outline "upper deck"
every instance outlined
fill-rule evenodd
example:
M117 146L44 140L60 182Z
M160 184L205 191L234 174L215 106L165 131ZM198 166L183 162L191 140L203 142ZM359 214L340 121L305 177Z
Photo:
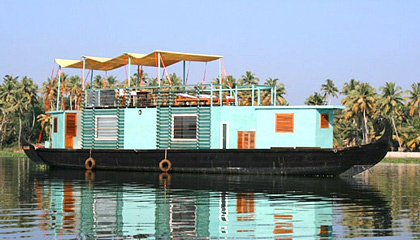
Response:
M227 76L223 63L223 57L216 55L209 55L190 53L172 52L158 50L148 54L132 53L126 53L114 58L110 58L83 56L81 60L55 59L60 68L78 68L82 70L82 76L81 81L83 101L81 108L118 108L141 107L198 106L264 106L276 106L276 86L259 85L235 86L228 85L223 83ZM121 67L126 67L127 83L124 87L96 89L92 88L92 84L86 86L85 70L94 71L108 71L116 69ZM219 60L218 66L219 70L216 80L217 84L206 84L199 82L193 85L186 84L187 80L185 65L186 62L202 62L206 63ZM141 86L145 84L131 85L127 79L131 78L131 65L137 66L137 77L140 78L141 74L140 67L151 67L156 68L156 81L154 86ZM171 81L166 68L169 66L180 62L183 63L183 70L182 85L174 85ZM163 73L164 73L170 85L163 85ZM60 91L57 91L57 99L60 100ZM60 105L58 100L56 110L60 110ZM60 87L60 74L58 80L58 90Z
M83 108L112 108L137 107L141 108L150 107L166 107L195 106L211 107L216 106L275 106L276 92L275 87L260 85L237 86L234 88L224 88L219 84L202 84L198 85L164 86L146 86L118 88L92 89L85 89L84 94Z

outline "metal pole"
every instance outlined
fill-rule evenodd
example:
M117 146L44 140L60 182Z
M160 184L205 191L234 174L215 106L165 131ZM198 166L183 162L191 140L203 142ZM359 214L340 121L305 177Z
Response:
M222 61L220 57L219 62L219 76L218 74L219 82L220 86L222 83L221 84L222 80L221 78L222 74L222 70L221 61Z
M186 63L187 62L183 61L183 86L185 86L186 82Z
M251 98L252 104L250 105L254 106L254 84L253 83L252 88L251 92L252 91L251 96L252 100Z
M273 102L274 100L273 105L276 106L276 92L277 88L278 87L274 86L274 95L273 93L274 97Z
M159 87L160 87L161 83L160 82L160 76L161 72L160 67L161 69L160 65L161 66L160 58L161 59L159 51L157 55L158 57L158 74L157 79Z
M59 66L59 70L58 83L57 95L56 108L57 112L59 109L60 96L61 80L61 76L62 72L61 70L61 66Z
M84 57L82 61L83 61L82 77L82 90L86 89L85 88L85 82L86 80L84 78L85 74L84 76L85 70L85 58Z
M238 106L238 88L236 84L235 89L235 106Z
M128 80L127 87L130 87L131 82L131 78L130 80L131 76L131 58L132 57L128 56Z
M90 89L93 89L93 78L94 72L92 68L91 71L92 70L91 75L91 79L90 83L91 81L90 85Z
M257 101L258 107L261 103L260 98L261 93L260 92L260 88L259 86L257 90L258 94L257 92L258 96L257 97Z

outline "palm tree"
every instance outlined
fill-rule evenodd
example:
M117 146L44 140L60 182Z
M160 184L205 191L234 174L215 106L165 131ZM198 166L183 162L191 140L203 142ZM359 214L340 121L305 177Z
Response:
M403 105L402 88L399 86L395 86L395 82L386 82L385 86L379 88L382 92L382 94L379 103L383 113L388 114L391 116L392 123L394 128L400 149L401 149L401 143L395 123L394 116L395 115L399 113Z
M320 94L321 93L315 92L316 93L312 94L306 99L305 104L308 105L325 105L326 103L326 101L325 96Z
M277 78L273 79L274 78L267 78L264 84L265 85L273 87L275 86L276 88L276 99L278 104L281 105L287 105L287 101L284 97L285 94L286 96L286 92L285 87L283 83L277 83L278 79ZM266 101L267 97L267 95L265 98ZM269 95L268 97L270 97Z
M332 104L331 103L331 97L338 97L337 93L339 92L338 88L336 87L331 79L327 79L325 84L322 84L321 86L321 90L324 95L328 100L328 105Z
M26 98L26 100L30 106L32 111L32 122L31 131L34 127L35 123L35 111L34 106L38 101L37 99L38 85L33 82L31 78L29 78L26 76L24 76L21 82L21 88L20 90Z
M246 72L239 80L239 84L242 85L251 85L258 84L259 80L256 76L255 78L255 74L250 71L246 71Z
M119 82L115 76L111 75L110 77L109 75L106 79L106 84L108 88L113 88L118 86Z
M38 122L42 123L41 124L41 128L44 130L48 137L48 140L51 141L52 131L51 127L52 125L52 116L49 114L44 113L37 116Z
M419 116L420 119L420 83L413 83L411 86L412 90L407 90L406 92L409 96L405 98L409 101L407 101L406 105L410 107L410 111L409 112L410 116L413 116L417 108Z
M157 78L147 78L146 80L147 86L158 86L158 83Z
M92 85L94 89L99 89L104 88L104 78L102 76L98 75L96 75L93 80L93 81ZM105 81L106 83L106 80Z
M348 95L349 95L350 92L356 88L356 86L360 84L360 82L354 79L351 79L350 82L346 83L344 83L344 85L342 89L341 94Z
M1 121L0 128L1 136L0 143L1 145L4 141L5 136L6 138L6 131L8 123L11 123L11 118L13 114L15 111L14 105L15 105L16 98L15 93L18 87L18 77L13 78L15 77L8 75L6 75L3 79L3 83L0 87L0 100L2 115L3 115Z
M347 119L352 118L355 120L362 120L362 124L363 142L368 144L369 138L369 134L367 128L367 117L375 113L376 109L376 90L367 83L362 83L357 85L354 90L350 91L350 92L346 97L342 99L342 104L346 106L344 117Z
M6 75L4 79L4 83L1 87L0 94L0 99L3 105L3 109L4 116L17 116L19 122L18 141L20 147L20 139L22 128L22 123L24 116L32 105L33 108L33 103L35 103L34 96L35 91L32 80L26 77L25 78L24 85L18 81L18 77L13 78L13 77ZM7 120L6 118L2 120Z
M74 109L77 110L79 109L80 98L82 90L81 87L81 80L79 76L77 75L76 75L69 77L69 78L66 82L66 87L68 90L70 101L70 109L73 110L73 101L74 103Z
M55 104L57 95L57 83L56 78L48 78L47 81L42 83L42 87L40 90L40 91L43 96L45 100L45 105L46 109L44 110L47 110Z

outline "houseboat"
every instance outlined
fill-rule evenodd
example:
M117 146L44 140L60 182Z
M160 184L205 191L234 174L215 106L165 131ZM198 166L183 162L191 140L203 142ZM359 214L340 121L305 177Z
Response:
M55 108L47 112L52 118L52 140L43 146L29 143L24 134L21 140L22 146L28 157L35 162L58 168L75 168L91 170L112 170L217 173L262 174L336 176L352 169L352 175L370 167L382 160L389 148L391 133L390 125L386 119L380 118L375 121L375 130L382 136L373 143L349 148L333 148L333 115L335 109L342 109L342 106L281 106L276 103L276 87L263 85L233 86L222 83L225 78L222 56L162 51L155 51L149 54L126 53L114 58L105 58L84 56L79 60L55 59L60 68L77 68L82 70L82 106L80 110L63 110L60 101L60 91L57 91L57 100ZM83 78L85 71L108 71L125 66L129 80L133 65L137 67L140 76L140 67L156 67L157 77L155 86L138 83L131 85L128 80L126 87L93 89L91 83L88 89ZM211 62L219 61L218 84L186 84L186 62ZM182 85L173 85L166 68L177 63L182 64L183 68ZM162 73L166 74L165 82L170 84L163 84ZM58 90L61 83L60 74L58 78Z

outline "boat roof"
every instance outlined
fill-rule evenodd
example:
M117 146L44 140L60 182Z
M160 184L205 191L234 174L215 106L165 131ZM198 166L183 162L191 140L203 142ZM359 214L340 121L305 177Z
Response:
M169 66L178 62L183 61L208 62L223 58L223 56L214 55L210 55L190 53L175 52L167 51L157 50L149 54L133 53L125 53L121 55L114 58L110 58L87 56L83 56L81 60L59 59L55 59L56 63L63 68L83 68L83 58L85 62L85 69L99 70L106 71L115 69L129 64L129 59L131 64L131 65L150 66L156 67L158 62L157 57L158 53L159 54L165 66Z

